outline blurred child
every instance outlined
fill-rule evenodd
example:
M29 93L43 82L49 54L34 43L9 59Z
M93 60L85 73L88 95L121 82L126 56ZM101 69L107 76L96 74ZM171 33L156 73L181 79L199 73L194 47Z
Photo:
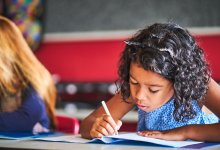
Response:
M31 50L24 39L20 31L14 23L8 19L4 17L0 16L0 131L17 131L40 132L46 132L51 129L55 128L55 120L54 111L55 109L56 91L51 75L41 63L40 63Z

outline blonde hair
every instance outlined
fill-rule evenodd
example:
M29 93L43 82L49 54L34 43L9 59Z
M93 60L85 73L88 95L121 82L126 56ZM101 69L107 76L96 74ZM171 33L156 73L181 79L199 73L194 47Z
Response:
M6 18L0 15L0 77L0 96L3 97L17 94L25 89L30 84L36 91L44 100L47 107L47 112L51 122L51 128L55 128L56 121L55 120L55 115L56 89L54 83L50 74L44 66L40 62L35 56L27 44L21 33L17 27L13 22ZM1 98L0 100L5 100Z

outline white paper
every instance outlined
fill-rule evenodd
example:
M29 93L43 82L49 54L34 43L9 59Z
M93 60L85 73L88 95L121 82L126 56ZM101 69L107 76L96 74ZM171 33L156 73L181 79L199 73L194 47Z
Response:
M146 137L140 136L136 134L138 133L125 133L123 134L108 136L109 137L120 139L125 139L129 140L138 141L146 142L162 145L176 147L182 147L190 145L202 143L203 142L195 141L170 141L158 139Z
M145 142L152 143L165 146L178 147L182 147L186 146L191 145L202 143L203 142L195 141L171 141L163 140L152 138L145 137L137 135L137 133L121 133L117 135L106 136L101 138L96 138L92 140L81 138L81 135L65 135L49 137L37 138L35 139L40 140L51 141L62 142L81 143L96 143L97 141L101 141L108 144L113 143L119 141L124 141L128 140Z
M34 139L47 141L58 142L64 142L79 143L87 143L91 141L91 140L86 139L82 138L81 139L81 135L63 135L59 136L55 136L47 137L40 138L36 138Z

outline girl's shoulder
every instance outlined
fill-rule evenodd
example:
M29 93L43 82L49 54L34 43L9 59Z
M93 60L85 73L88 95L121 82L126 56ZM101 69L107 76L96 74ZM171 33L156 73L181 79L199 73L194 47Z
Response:
M31 97L29 96L34 97L39 97L40 99L40 97L37 91L30 85L28 86L23 90L22 94L24 99L26 98L24 97Z

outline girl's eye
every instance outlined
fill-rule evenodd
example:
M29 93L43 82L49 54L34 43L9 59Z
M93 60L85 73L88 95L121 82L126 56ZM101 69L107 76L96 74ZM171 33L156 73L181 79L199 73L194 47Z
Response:
M148 90L152 93L156 93L160 90L154 90L150 89Z
M137 85L139 83L137 82L132 82L130 79L130 83L134 85Z

